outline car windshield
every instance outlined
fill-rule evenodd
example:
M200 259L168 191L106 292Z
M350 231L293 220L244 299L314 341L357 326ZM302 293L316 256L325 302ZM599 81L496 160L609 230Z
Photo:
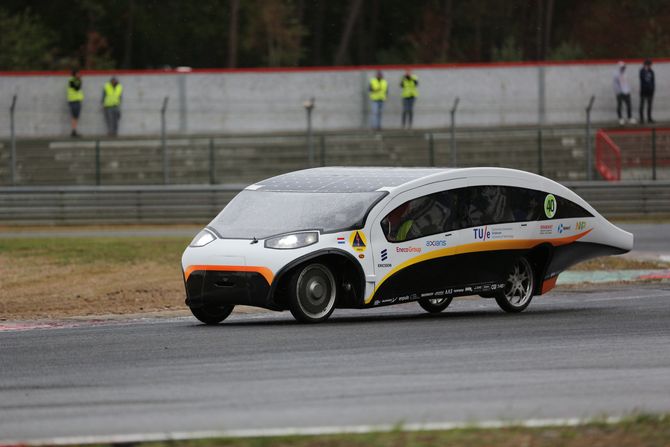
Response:
M284 192L244 190L233 199L209 225L224 238L265 238L279 234L304 230L318 230L324 233L329 233L362 227L370 208L388 193L384 192L325 193L303 192Z

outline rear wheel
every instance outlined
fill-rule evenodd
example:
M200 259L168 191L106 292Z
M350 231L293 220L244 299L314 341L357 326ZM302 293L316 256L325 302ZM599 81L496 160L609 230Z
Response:
M326 320L332 313L335 306L337 291L335 277L329 268L325 265L317 263L313 263L305 266L298 270L294 275L291 281L291 285L289 297L289 308L294 317L300 322L314 323Z
M440 313L449 306L453 298L454 297L444 297L446 298L430 299L425 298L418 301L419 305L425 310L430 313Z
M228 305L214 306L208 305L203 307L193 308L190 309L193 315L200 321L208 325L215 325L226 319L231 313L233 311L234 305Z
M505 311L514 313L523 311L530 303L532 299L535 283L533 270L531 265L526 258L522 257L515 262L506 279L504 288L496 293L495 298L499 306Z

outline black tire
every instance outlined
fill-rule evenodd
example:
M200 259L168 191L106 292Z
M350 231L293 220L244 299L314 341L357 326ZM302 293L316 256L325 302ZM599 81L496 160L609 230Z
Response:
M223 305L218 307L210 306L205 306L190 309L193 315L200 321L208 325L215 325L226 319L231 313L233 311L234 305Z
M337 296L337 285L334 274L325 264L313 263L298 269L291 279L289 298L289 310L298 321L308 323L317 323L325 320L333 313Z
M497 303L504 311L512 313L517 313L522 311L528 307L533 297L535 286L535 278L532 266L528 260L524 257L520 257L515 261L506 278L504 288L495 293L495 298Z
M432 299L424 298L418 301L419 305L425 310L430 313L439 313L446 309L450 304L453 298L454 297L446 297L437 299L433 298Z

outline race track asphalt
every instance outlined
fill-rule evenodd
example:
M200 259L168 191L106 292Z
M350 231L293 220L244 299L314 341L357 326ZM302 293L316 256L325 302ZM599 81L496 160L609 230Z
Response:
M299 427L446 421L518 420L532 418L615 416L635 411L670 412L670 287L666 284L555 291L534 301L526 312L516 315L502 313L493 300L458 299L441 315L427 315L414 303L365 311L337 311L328 322L318 325L297 325L288 313L235 314L222 325L207 328L191 317L82 323L81 327L0 331L0 445L3 441L69 436L284 427Z

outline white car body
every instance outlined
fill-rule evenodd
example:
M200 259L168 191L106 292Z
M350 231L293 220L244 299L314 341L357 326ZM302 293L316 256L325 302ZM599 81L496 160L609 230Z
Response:
M633 236L610 223L580 197L562 185L533 173L501 168L316 168L281 175L249 186L222 211L183 253L182 262L188 304L199 319L210 323L225 318L234 305L243 304L278 310L289 309L302 321L320 321L328 317L335 306L360 308L412 301L437 305L460 295L502 296L518 285L509 284L511 266L521 258L528 260L516 267L522 280L525 267L530 296L506 309L504 297L498 303L507 311L519 311L526 307L531 297L552 290L561 271L591 257L628 252L633 246ZM402 212L409 234L400 237L395 221ZM267 248L268 240L272 244L311 244L296 248ZM304 214L314 227L292 227ZM356 222L348 222L345 213L355 213ZM301 269L311 265L315 268L301 277ZM231 227L236 227L230 237L225 233ZM305 313L303 302L313 306ZM361 207L368 207L360 220ZM205 244L196 247L199 236ZM280 203L271 203L275 196Z

